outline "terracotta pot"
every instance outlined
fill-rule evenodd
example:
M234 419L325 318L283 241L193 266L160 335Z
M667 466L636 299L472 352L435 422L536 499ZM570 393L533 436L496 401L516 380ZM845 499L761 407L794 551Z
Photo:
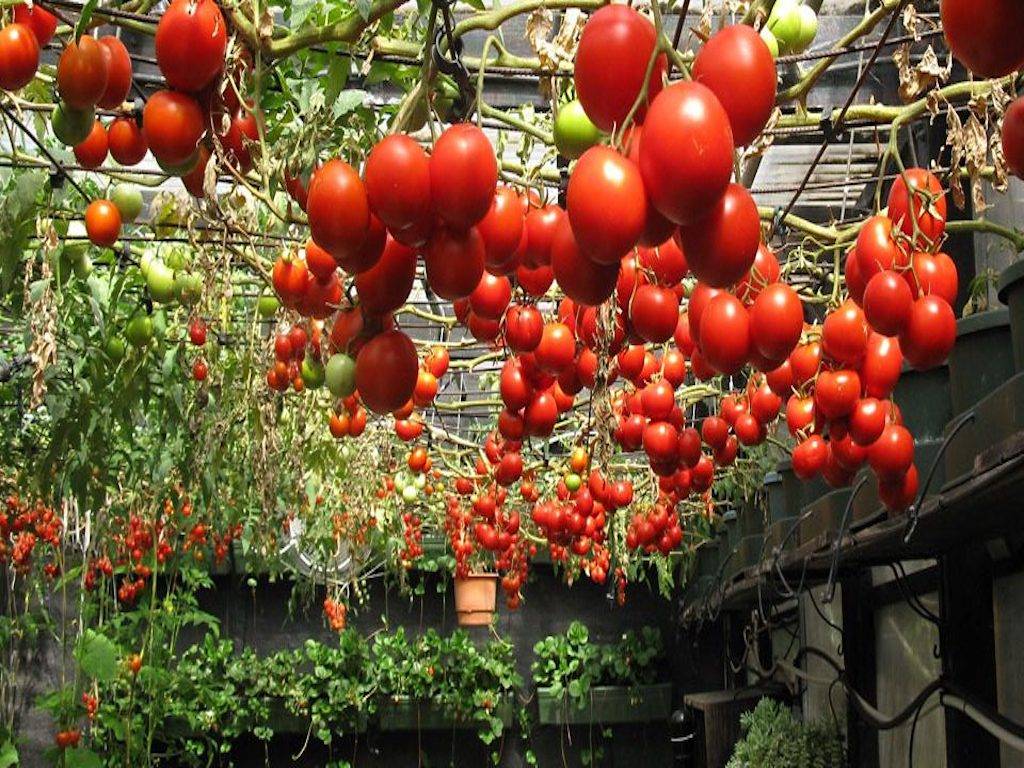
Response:
M481 573L455 579L455 602L458 622L459 626L485 626L491 624L496 604L497 574Z

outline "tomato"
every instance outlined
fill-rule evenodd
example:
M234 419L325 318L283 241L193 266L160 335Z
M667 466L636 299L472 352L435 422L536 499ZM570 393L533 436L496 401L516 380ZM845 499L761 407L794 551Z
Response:
M319 278L326 279L335 273L337 265L332 256L320 247L314 241L310 240L306 242L305 251L305 262L310 273Z
M275 291L285 306L294 307L304 294L309 275L305 262L299 259L280 257L275 263L272 274L272 280Z
M429 371L438 379L444 376L448 369L450 360L449 354L446 348L439 345L434 345L429 351L424 361L425 368Z
M849 298L836 309L826 315L822 330L822 347L825 354L838 363L856 367L865 353L869 330L862 310Z
M793 369L790 361L788 358L779 366L765 373L765 380L771 391L780 397L789 396L794 385L794 378Z
M591 121L600 129L607 132L622 125L641 91L649 62L657 43L654 25L634 8L622 5L611 5L598 9L587 21L577 47L574 71L574 82L579 100ZM667 60L664 54L660 54L648 79L647 103L656 97L661 89ZM638 122L643 122L643 107L635 115Z
M514 353L534 351L541 341L544 323L540 311L533 305L512 304L506 313L505 318L505 340Z
M428 158L420 144L405 134L391 134L376 144L366 159L363 175L370 207L374 214L391 230L400 230L411 226L427 218L431 214L430 181L430 167Z
M941 252L934 254L918 252L913 255L912 262L913 269L902 274L910 286L912 294L915 299L922 295L937 295L951 305L955 304L959 288L958 273L954 261L945 253Z
M926 295L915 300L907 321L899 337L900 348L908 363L917 370L925 370L939 366L946 360L956 341L956 320L949 303L934 295Z
M565 211L557 205L547 205L540 208L532 208L525 214L523 240L519 248L521 258L523 263L529 267L536 267L551 264L551 251L555 236L562 226L562 222L567 220Z
M817 414L813 397L802 397L794 393L787 399L786 408L786 419L787 427L791 435L796 436L801 433L817 431L819 414Z
M860 367L860 375L866 396L883 399L890 396L900 376L903 358L899 343L896 338L889 338L873 332L869 336L865 354Z
M871 445L881 436L886 424L886 408L879 399L872 397L866 397L857 401L857 402L849 416L848 423L848 433L853 442L858 446L867 447Z
M144 109L142 130L145 141L155 157L163 163L174 164L183 163L193 156L205 131L202 111L196 100L185 94L173 91L163 90L152 94L147 101Z
M94 169L102 165L108 154L108 139L106 130L100 121L96 119L87 139L74 147L74 155L81 166L88 169Z
M568 159L577 159L586 151L600 141L601 135L599 130L588 117L580 101L577 99L560 106L555 117L553 128L553 138L559 154Z
M376 216L371 213L369 219L369 225L366 237L361 245L353 251L349 251L340 256L335 255L334 258L338 266L351 276L369 270L379 262L387 242L387 231L383 224Z
M860 262L857 255L856 247L849 249L846 255L844 267L844 277L849 297L860 306L863 302L863 295L866 288L866 281L861 272Z
M853 410L860 398L861 390L861 383L860 378L856 372L851 370L842 369L835 371L822 371L818 376L814 390L814 396L816 413L820 413L823 417L829 420L836 420L848 416Z
M916 466L911 465L902 477L881 481L879 485L879 497L890 511L899 512L908 508L916 499L919 489L919 474Z
M737 146L744 146L753 142L765 127L775 106L777 73L775 62L766 43L750 25L736 24L718 31L701 47L693 64L693 78L715 93L729 117L734 141Z
M642 179L636 165L609 147L595 146L588 150L575 164L568 183L566 211L580 249L585 256L598 264L618 266L623 256L636 244L646 225L646 196Z
M734 428L736 437L743 446L752 446L762 444L767 436L767 431L764 426L756 417L749 413L743 413L738 417Z
M886 216L876 215L867 220L860 231L856 245L859 278L866 282L880 271L901 269L909 264L909 256L893 238L893 221Z
M375 413L388 413L401 407L411 398L416 386L418 373L418 363L415 345L402 331L392 330L377 335L362 347L356 359L356 387L364 404Z
M120 235L121 225L121 217L119 211L113 203L107 200L93 200L85 210L85 226L89 239L94 245L110 247L114 245Z
M910 432L903 425L889 424L883 430L879 438L868 448L868 462L882 481L898 478L905 474L912 465L914 454L914 441Z
M657 421L649 423L643 433L643 449L652 463L670 463L674 465L678 458L678 442L679 436L677 430L670 423L663 421Z
M490 207L487 213L476 226L484 242L485 248L485 265L488 269L497 268L512 272L517 265L517 251L523 236L524 226L524 216L518 195L514 189L507 187L499 187L496 191Z
M106 132L111 157L120 164L124 166L132 166L138 164L145 156L148 149L148 145L141 129L134 119L122 117L118 117L110 125Z
M811 435L796 446L792 453L792 467L795 474L803 480L809 480L816 476L824 468L827 461L829 452L828 445L820 435Z
M756 204L747 190L738 184L729 184L708 215L692 223L680 225L679 235L690 271L700 280L713 287L723 288L740 280L752 266L760 243L760 220Z
M662 360L662 368L664 377L674 388L682 385L685 379L686 373L686 358L678 349L668 349L665 353Z
M84 35L76 42L72 40L65 48L59 60L57 70L57 88L62 100L71 108L81 110L93 108L106 91L108 77L107 62L103 47L92 36Z
M512 290L511 285L508 279L504 277L497 277L485 272L476 287L468 297L473 311L478 316L490 320L500 320L511 300Z
M662 343L673 337L679 318L679 303L675 293L669 288L650 284L646 284L637 289L630 304L629 319L637 333L645 340L654 343Z
M357 250L363 243L368 233L370 222L369 204L365 188L357 172L347 163L339 159L333 159L322 166L311 179L307 201L307 211L311 233L314 241L337 259L343 259Z
M1024 97L1019 97L1008 106L1004 115L1001 137L1002 148L1008 169L1017 177L1024 179Z
M423 253L428 284L437 295L450 301L468 297L480 283L484 275L484 243L475 227L464 230L442 227L434 232L428 245Z
M20 3L14 6L14 21L30 28L33 33L40 48L45 47L52 39L58 25L58 18L36 3L30 8L25 3Z
M658 421L668 419L675 404L675 392L671 384L666 379L660 379L647 384L641 391L641 402L644 414L649 420Z
M701 437L704 442L713 449L717 449L724 446L729 436L729 425L726 420L718 416L709 416L704 419L701 425Z
M758 353L770 360L778 361L788 357L799 341L803 327L804 318L802 302L796 292L788 284L778 282L767 286L760 293L749 310L751 341Z
M751 305L765 287L779 281L781 273L779 262L773 251L763 243L759 243L753 264L735 288L735 295L747 306Z
M607 300L615 289L619 273L619 263L607 265L597 263L583 254L568 219L563 217L551 247L551 268L560 288L571 299L585 305L596 306Z
M873 329L886 336L896 336L901 332L909 317L914 299L908 282L899 274L888 269L875 275L868 283L865 290L862 303L866 320Z
M200 144L197 151L198 158L193 168L185 174L181 176L182 182L188 192L193 196L200 199L205 197L205 173L211 154L205 144Z
M538 437L544 437L552 434L558 415L558 408L554 397L550 391L544 391L536 394L525 408L524 415L524 428L527 435Z
M429 161L432 206L434 210L443 221L459 229L466 229L476 224L487 214L493 200L497 186L498 168L493 148L483 131L474 124L463 123L451 126L442 133L435 145Z
M20 23L11 23L0 29L0 89L11 91L19 90L30 83L33 79L39 66L40 47L30 27Z
M380 315L397 310L405 303L411 292L415 276L417 259L415 250L388 236L382 255L373 267L356 275L355 286L361 305L366 312L372 315Z
M922 168L910 168L896 178L890 190L888 201L888 217L911 239L915 246L922 247L937 245L945 230L947 211L947 205L944 191L941 184L934 174ZM915 235L915 218L917 226L917 235ZM911 190L908 194L908 183Z
M519 411L530 402L534 394L533 389L526 377L519 359L511 358L504 363L499 379L499 393L507 409L513 412Z
M690 223L707 215L716 205L728 186L733 170L733 142L727 114L711 91L698 83L682 81L665 88L652 103L645 122L639 152L639 165L645 188L655 208L670 220L678 224Z
M106 87L96 106L108 109L115 109L120 107L127 98L131 87L132 77L132 63L126 47L117 37L107 35L98 40L103 52L108 73Z
M557 375L572 365L575 357L575 340L571 329L563 323L546 323L542 335L541 342L533 353L539 368L543 371L553 375Z
M742 303L731 294L721 293L709 302L702 315L700 326L700 337L701 349L708 364L718 372L731 375L737 373L746 362L751 345L751 333L749 315Z
M223 70L227 45L227 25L215 0L174 0L164 12L157 26L155 44L157 63L169 87L179 91L195 93L209 85Z
M701 321L704 310L712 299L724 292L719 289L712 288L706 284L698 281L695 286L689 298L687 309L687 317L691 339L700 341Z
M1024 66L1024 37L1017 33L1024 28L1024 6L1016 0L943 0L940 4L941 19L947 45L956 58L975 74L983 78L1002 77Z
M532 269L524 265L520 265L516 270L516 279L520 286L531 296L538 298L544 296L554 281L553 269L549 264Z
M687 274L689 270L687 259L682 250L674 238L669 238L654 247L638 249L639 263L645 268L651 270L655 279L659 284L672 287L679 283Z
M817 374L821 364L823 354L821 344L817 342L810 342L796 347L788 358L791 365L792 381L793 386L801 388L814 379Z
M240 107L230 119L227 131L219 137L224 153L225 158L231 165L244 173L251 169L253 164L252 153L253 145L258 145L259 139L259 128L256 115L247 107Z
M762 424L770 423L778 416L782 403L781 396L775 392L768 382L764 382L754 391L750 398L750 413Z

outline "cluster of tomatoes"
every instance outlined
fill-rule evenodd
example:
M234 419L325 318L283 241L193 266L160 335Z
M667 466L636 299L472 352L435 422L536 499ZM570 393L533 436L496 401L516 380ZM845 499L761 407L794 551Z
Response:
M341 632L345 629L347 621L347 606L344 602L328 597L324 601L323 606L324 614L332 631Z
M27 574L32 568L35 555L37 560L44 559L43 573L51 579L59 575L59 561L63 523L53 509L38 499L33 505L25 502L17 495L12 494L6 500L4 506L0 511L0 563L9 563L17 574Z
M681 544L683 533L678 516L668 506L658 503L645 512L635 512L628 525L626 535L626 546L633 550L643 550L650 554L657 551L666 556Z
M204 320L199 317L195 317L190 320L188 328L188 332L190 343L194 346L201 348L205 346L207 338L207 326ZM192 376L195 381L201 383L207 379L209 372L209 367L204 356L200 355L195 358L192 367Z

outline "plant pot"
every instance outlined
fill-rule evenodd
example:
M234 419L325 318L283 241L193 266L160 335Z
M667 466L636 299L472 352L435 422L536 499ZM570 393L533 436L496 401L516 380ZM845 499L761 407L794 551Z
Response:
M978 455L1000 443L1024 428L1024 371L1012 377L972 408L974 418L962 426L955 436L951 438L943 456L946 487L956 484L973 472ZM958 425L955 419L947 429L947 436Z
M861 481L866 480L854 498L851 513L850 530L856 530L866 527L886 516L886 510L879 496L879 489L877 475L866 467L854 479L851 488L851 492L860 485Z
M1011 265L1001 273L998 283L998 296L1000 301L1008 307L1015 370L1019 372L1024 371L1024 259Z
M777 471L766 473L763 483L767 500L769 526L777 522L792 519L791 510L788 505L782 477Z
M851 488L841 488L827 493L811 504L805 509L800 524L799 536L801 545L813 543L818 543L823 546L832 542L838 534L851 493Z
M496 603L497 574L470 574L468 577L455 579L455 602L458 624L462 626L486 626L491 623L495 611Z
M443 707L431 701L422 701L401 697L381 702L378 711L379 726L382 731L456 730L476 730L484 725L470 717L466 719L449 712ZM507 696L498 701L491 713L501 719L505 726L511 725L514 714L513 703Z
M798 517L804 508L831 490L821 477L817 477L809 481L805 481L796 476L792 469L791 459L785 459L779 463L777 471L781 478L783 491L785 498L786 519Z
M1004 308L987 311L958 320L956 343L949 357L950 397L953 416L965 412L1011 377L1015 371L1011 343L1009 311Z
M753 503L748 504L744 503L737 511L739 522L739 528L741 536L745 538L754 535L763 535L765 526L764 509Z
M566 725L600 723L605 725L662 721L668 719L672 711L672 687L671 682L633 687L619 686L596 686L591 688L588 696L582 707L577 707L567 694L556 697L550 688L537 688L539 723L549 725Z
M944 428L952 416L952 410L950 392L950 368L944 364L936 368L925 371L917 371L904 364L894 391L893 398L900 410L904 423L911 432L916 440L928 440L941 437Z

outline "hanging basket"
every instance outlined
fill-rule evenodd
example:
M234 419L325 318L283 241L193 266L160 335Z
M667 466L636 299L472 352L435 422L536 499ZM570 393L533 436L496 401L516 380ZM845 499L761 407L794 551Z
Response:
M497 574L483 573L455 579L455 602L458 624L462 626L485 626L491 623L495 611L497 586Z

